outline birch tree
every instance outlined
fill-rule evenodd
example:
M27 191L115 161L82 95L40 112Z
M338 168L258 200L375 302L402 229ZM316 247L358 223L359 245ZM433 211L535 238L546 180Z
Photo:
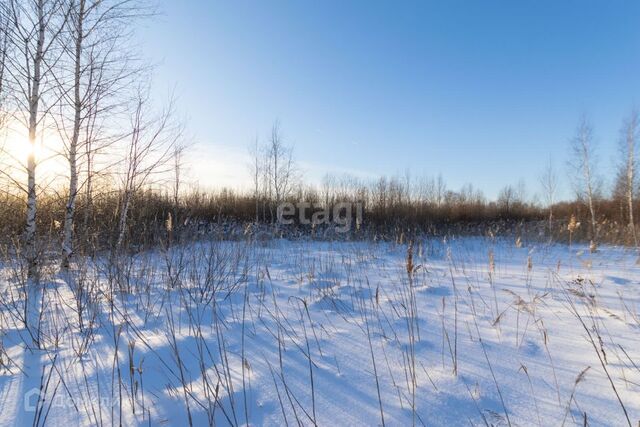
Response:
M11 105L10 121L17 126L23 126L27 134L25 139L26 165L21 158L17 163L24 165L26 173L26 186L19 182L17 178L9 177L26 196L26 213L22 255L26 265L27 277L23 318L26 329L30 334L36 347L41 348L40 328L41 318L40 306L43 295L39 282L39 259L37 243L37 199L39 190L36 172L38 161L36 154L37 137L42 135L45 121L59 101L54 92L56 86L55 73L61 52L58 40L64 28L68 13L62 0L36 0L30 1L6 0L1 10L5 27L6 42L4 50L11 53L6 55L3 67L4 80L10 87L8 101Z
M635 245L638 246L638 241L635 228L634 207L634 194L637 182L635 173L636 169L636 151L640 121L637 110L633 110L628 118L624 121L622 129L622 136L620 145L621 159L619 175L621 177L622 189L626 203L628 224L629 229Z
M437 208L440 209L444 201L445 196L447 192L447 187L443 177L441 173L438 173L435 189L436 203Z
M549 231L551 234L553 219L553 207L555 203L558 184L558 177L551 159L550 158L540 178L540 182L543 192L543 197L548 210L548 221Z
M86 0L71 1L71 32L74 43L73 60L74 71L73 74L73 107L74 113L72 134L68 149L69 173L69 194L66 206L63 231L62 256L62 267L67 269L72 252L72 242L73 222L75 210L75 202L78 189L78 182L77 159L78 142L80 137L81 117L83 110L81 94L82 58L85 36L85 24L86 14L89 13Z
M586 117L582 117L577 127L575 136L570 140L571 154L569 164L573 168L576 193L579 198L585 200L589 211L590 221L590 231L591 247L594 248L598 240L598 232L595 202L598 192L599 182L596 173L594 159L595 141L594 143L593 129Z
M250 145L248 150L251 157L251 161L248 165L249 171L251 175L255 205L255 223L258 224L259 220L260 185L260 180L262 168L262 165L260 153L260 149L258 137L256 137L253 145Z
M76 200L83 184L86 186L87 216L91 197L93 169L97 152L105 149L113 143L114 138L98 139L99 125L105 115L114 116L114 107L119 104L118 93L127 93L127 88L140 71L135 58L120 47L128 40L130 33L124 26L131 25L137 17L146 15L147 11L152 11L143 3L137 3L131 0L69 0L68 37L65 50L69 58L70 85L61 84L62 97L72 114L69 125L63 125L65 148L65 156L69 165L69 186L64 219L61 267L67 268L73 251L73 237ZM81 168L84 161L84 183L80 182ZM85 227L88 220L85 216Z
M187 145L177 140L173 144L173 152L172 156L173 172L172 192L173 204L173 214L172 221L176 224L178 224L178 212L180 205L180 195L183 182L184 156L185 152L187 149ZM178 130L176 134L182 135L182 130Z
M137 93L132 112L131 131L128 137L125 157L122 161L123 167L121 178L121 198L120 203L117 236L115 244L116 250L121 250L126 236L128 215L135 194L145 186L153 183L155 178L171 170L171 161L175 148L181 137L182 128L173 121L173 101L169 101L165 109L158 114L153 114L150 105L148 89L140 89Z
M289 195L291 191L296 172L293 160L293 149L285 144L280 128L279 122L276 120L272 128L269 141L268 156L268 174L271 188L272 188L276 206L285 200Z
M58 41L68 15L62 0L36 0L27 2L15 0L9 0L6 7L8 43L13 53L7 57L5 72L12 85L12 96L16 110L15 119L23 123L28 131L28 153L26 161L27 184L26 188L27 198L26 221L24 239L24 253L29 278L36 278L38 270L38 258L36 244L37 186L36 175L37 162L36 155L37 137L44 119L56 103L55 97L47 104L46 98L55 86L54 71L60 56Z
M11 105L12 97L8 95L11 90L11 82L8 75L9 55L13 54L10 40L9 25L11 24L9 4L7 0L0 0L0 138L2 138L2 143L0 143L0 177L4 184L1 191L5 197L21 202L24 196L27 192L25 183L21 180L19 175L26 169L25 159L21 158L9 147L7 147L8 137L11 133L10 125L11 121Z

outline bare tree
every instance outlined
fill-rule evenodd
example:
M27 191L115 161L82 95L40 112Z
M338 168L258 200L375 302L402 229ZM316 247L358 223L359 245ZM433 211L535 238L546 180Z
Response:
M527 192L526 183L522 177L518 182L516 188L516 200L521 204L525 204L527 200Z
M87 97L83 112L82 139L77 148L78 153L82 152L82 156L77 158L82 180L78 188L78 194L82 190L84 194L84 210L83 227L88 238L89 232L89 222L91 217L95 183L95 179L101 175L106 176L119 159L111 154L112 148L126 136L126 132L113 129L113 118L127 113L127 103L120 97L127 92L127 87L134 81L133 76L142 69L134 66L130 71L126 58L119 62L104 56L99 62L94 58L92 53L90 60L90 70L87 87ZM109 73L106 64L121 64ZM90 84L94 87L89 90Z
M122 47L132 33L127 28L136 18L152 12L145 2L135 2L131 0L67 0L69 5L69 15L63 48L68 57L69 84L59 78L61 97L64 101L61 116L62 124L59 128L65 143L65 156L69 165L69 185L63 229L62 256L61 268L67 268L73 251L73 236L76 201L83 184L80 180L82 161L84 163L87 204L90 204L93 169L97 152L113 143L114 138L98 140L99 122L108 114L113 118L114 108L122 101L118 99L139 72L141 67L131 65L136 62L132 54L124 51ZM64 108L71 111L69 124L65 123Z
M68 13L62 0L35 0L27 2L15 0L6 0L0 8L4 30L3 35L7 38L3 43L3 85L8 84L11 88L7 102L12 104L10 118L13 125L24 126L28 134L25 144L27 148L26 165L21 158L14 162L24 167L27 176L26 186L10 173L2 170L3 175L16 185L17 190L26 194L26 214L23 256L27 269L27 288L25 293L24 316L25 325L37 347L41 347L40 332L40 307L42 290L38 282L39 262L36 219L37 213L37 199L39 188L36 178L36 170L38 163L36 156L37 137L42 135L45 120L58 103L54 91L56 84L54 71L61 55L58 40L64 28Z
M507 215L511 214L513 209L513 205L517 202L518 198L517 192L512 185L507 185L501 189L498 196L498 204L501 208Z
M126 155L122 162L123 166L121 185L121 195L117 236L115 247L118 250L122 248L127 230L127 220L133 197L136 193L146 185L151 184L154 178L159 176L171 169L170 163L176 146L181 137L182 128L173 122L173 101L171 100L163 111L156 115L152 114L150 110L148 90L142 89L138 91L132 113L131 129L126 148Z
M418 187L418 192L417 196L419 200L421 200L422 204L432 204L435 199L435 180L431 177L423 176L419 178Z
M173 144L173 155L172 153L173 171L172 196L173 200L173 217L172 219L175 224L178 224L178 212L180 205L180 197L183 181L184 157L185 152L187 149L187 145L176 139ZM181 134L181 130L176 133Z
M74 69L73 74L73 109L74 113L72 134L68 149L69 173L69 194L66 206L63 231L62 254L62 267L67 268L73 251L72 246L73 221L75 210L75 203L78 190L77 153L80 135L81 121L81 116L83 109L81 94L82 62L82 55L84 46L85 34L85 23L86 15L90 12L92 5L87 9L87 0L71 1L71 32L74 41L73 64Z
M285 144L281 132L279 123L277 120L272 127L267 154L267 172L270 188L273 192L276 207L290 195L292 188L292 184L295 178L296 171L293 159L293 149Z
M556 194L558 185L558 177L552 162L551 157L540 177L540 182L543 192L543 197L548 210L548 219L549 231L551 234L553 219L553 206L555 203Z
M435 186L436 203L437 209L441 208L442 204L443 204L445 195L447 191L447 187L443 177L441 173L439 173L437 179Z
M27 179L27 208L25 234L24 238L25 248L24 252L30 278L36 278L38 269L38 258L36 244L37 186L36 177L36 148L37 136L44 118L57 101L54 96L50 103L46 103L45 97L55 86L54 69L60 57L58 39L65 25L68 13L62 0L38 0L27 2L9 0L6 9L8 24L8 41L14 54L7 56L6 72L14 88L12 92L17 112L15 119L25 124L28 131L28 141L29 147L26 165Z
M322 179L321 186L321 201L323 206L327 207L332 205L333 201L333 195L336 184L335 182L336 180L334 176L329 174L325 174Z
M259 220L260 186L260 181L262 166L260 156L260 149L258 137L256 137L253 145L250 145L248 150L251 157L251 161L248 165L252 180L254 201L255 201L255 223L257 224Z
M634 196L637 180L635 175L636 165L636 152L640 122L637 110L634 109L628 118L624 121L622 129L622 136L620 144L621 159L619 175L626 204L628 222L628 226L632 236L635 245L638 246L638 241L635 228L634 211Z
M578 125L575 136L571 140L571 156L569 163L574 172L575 188L578 197L586 200L589 211L590 219L590 236L593 248L598 240L598 232L595 200L598 194L599 183L595 171L594 155L595 145L592 127L584 115Z

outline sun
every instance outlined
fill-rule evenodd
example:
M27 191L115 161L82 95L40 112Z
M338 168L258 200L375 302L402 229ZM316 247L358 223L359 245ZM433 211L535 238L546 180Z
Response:
M30 155L35 157L37 177L50 180L64 173L62 149L63 145L58 134L50 131L40 132L34 143L30 143L27 130L22 126L10 126L0 137L0 166L6 174L16 181L23 181L26 177L26 169Z
M36 163L42 160L44 152L45 151L43 142L40 138L36 139L35 143L30 142L27 133L13 130L9 130L0 143L0 148L4 156L15 163L15 166L26 165L30 156L35 156Z

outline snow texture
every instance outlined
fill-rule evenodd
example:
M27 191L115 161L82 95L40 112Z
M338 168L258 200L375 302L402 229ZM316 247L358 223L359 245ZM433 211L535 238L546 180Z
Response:
M640 270L636 251L606 246L591 255L586 247L536 244L482 238L442 240L424 239L412 245L375 242L204 242L114 259L77 260L70 273L45 275L39 350L23 323L24 303L18 263L6 262L1 271L0 425L273 425L541 425L637 426L640 419Z

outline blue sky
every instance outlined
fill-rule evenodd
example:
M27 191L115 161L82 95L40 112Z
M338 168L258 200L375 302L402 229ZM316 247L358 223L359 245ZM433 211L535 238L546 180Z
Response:
M248 182L247 147L257 135L265 139L274 120L279 118L287 142L294 144L296 157L310 182L319 181L325 172L340 174L345 172L366 178L384 174L403 174L408 168L413 176L442 174L452 189L469 182L493 198L503 185L525 180L531 194L538 189L537 178L551 155L558 169L564 169L568 153L568 142L583 112L593 121L599 149L599 166L605 175L612 171L621 121L640 100L640 1L478 1L402 2L380 1L167 1L161 2L162 15L147 25L140 35L146 56L159 62L154 85L161 95L175 85L181 111L187 117L189 130L194 139L192 176L203 188L223 185L239 187ZM563 195L571 191L564 175Z

